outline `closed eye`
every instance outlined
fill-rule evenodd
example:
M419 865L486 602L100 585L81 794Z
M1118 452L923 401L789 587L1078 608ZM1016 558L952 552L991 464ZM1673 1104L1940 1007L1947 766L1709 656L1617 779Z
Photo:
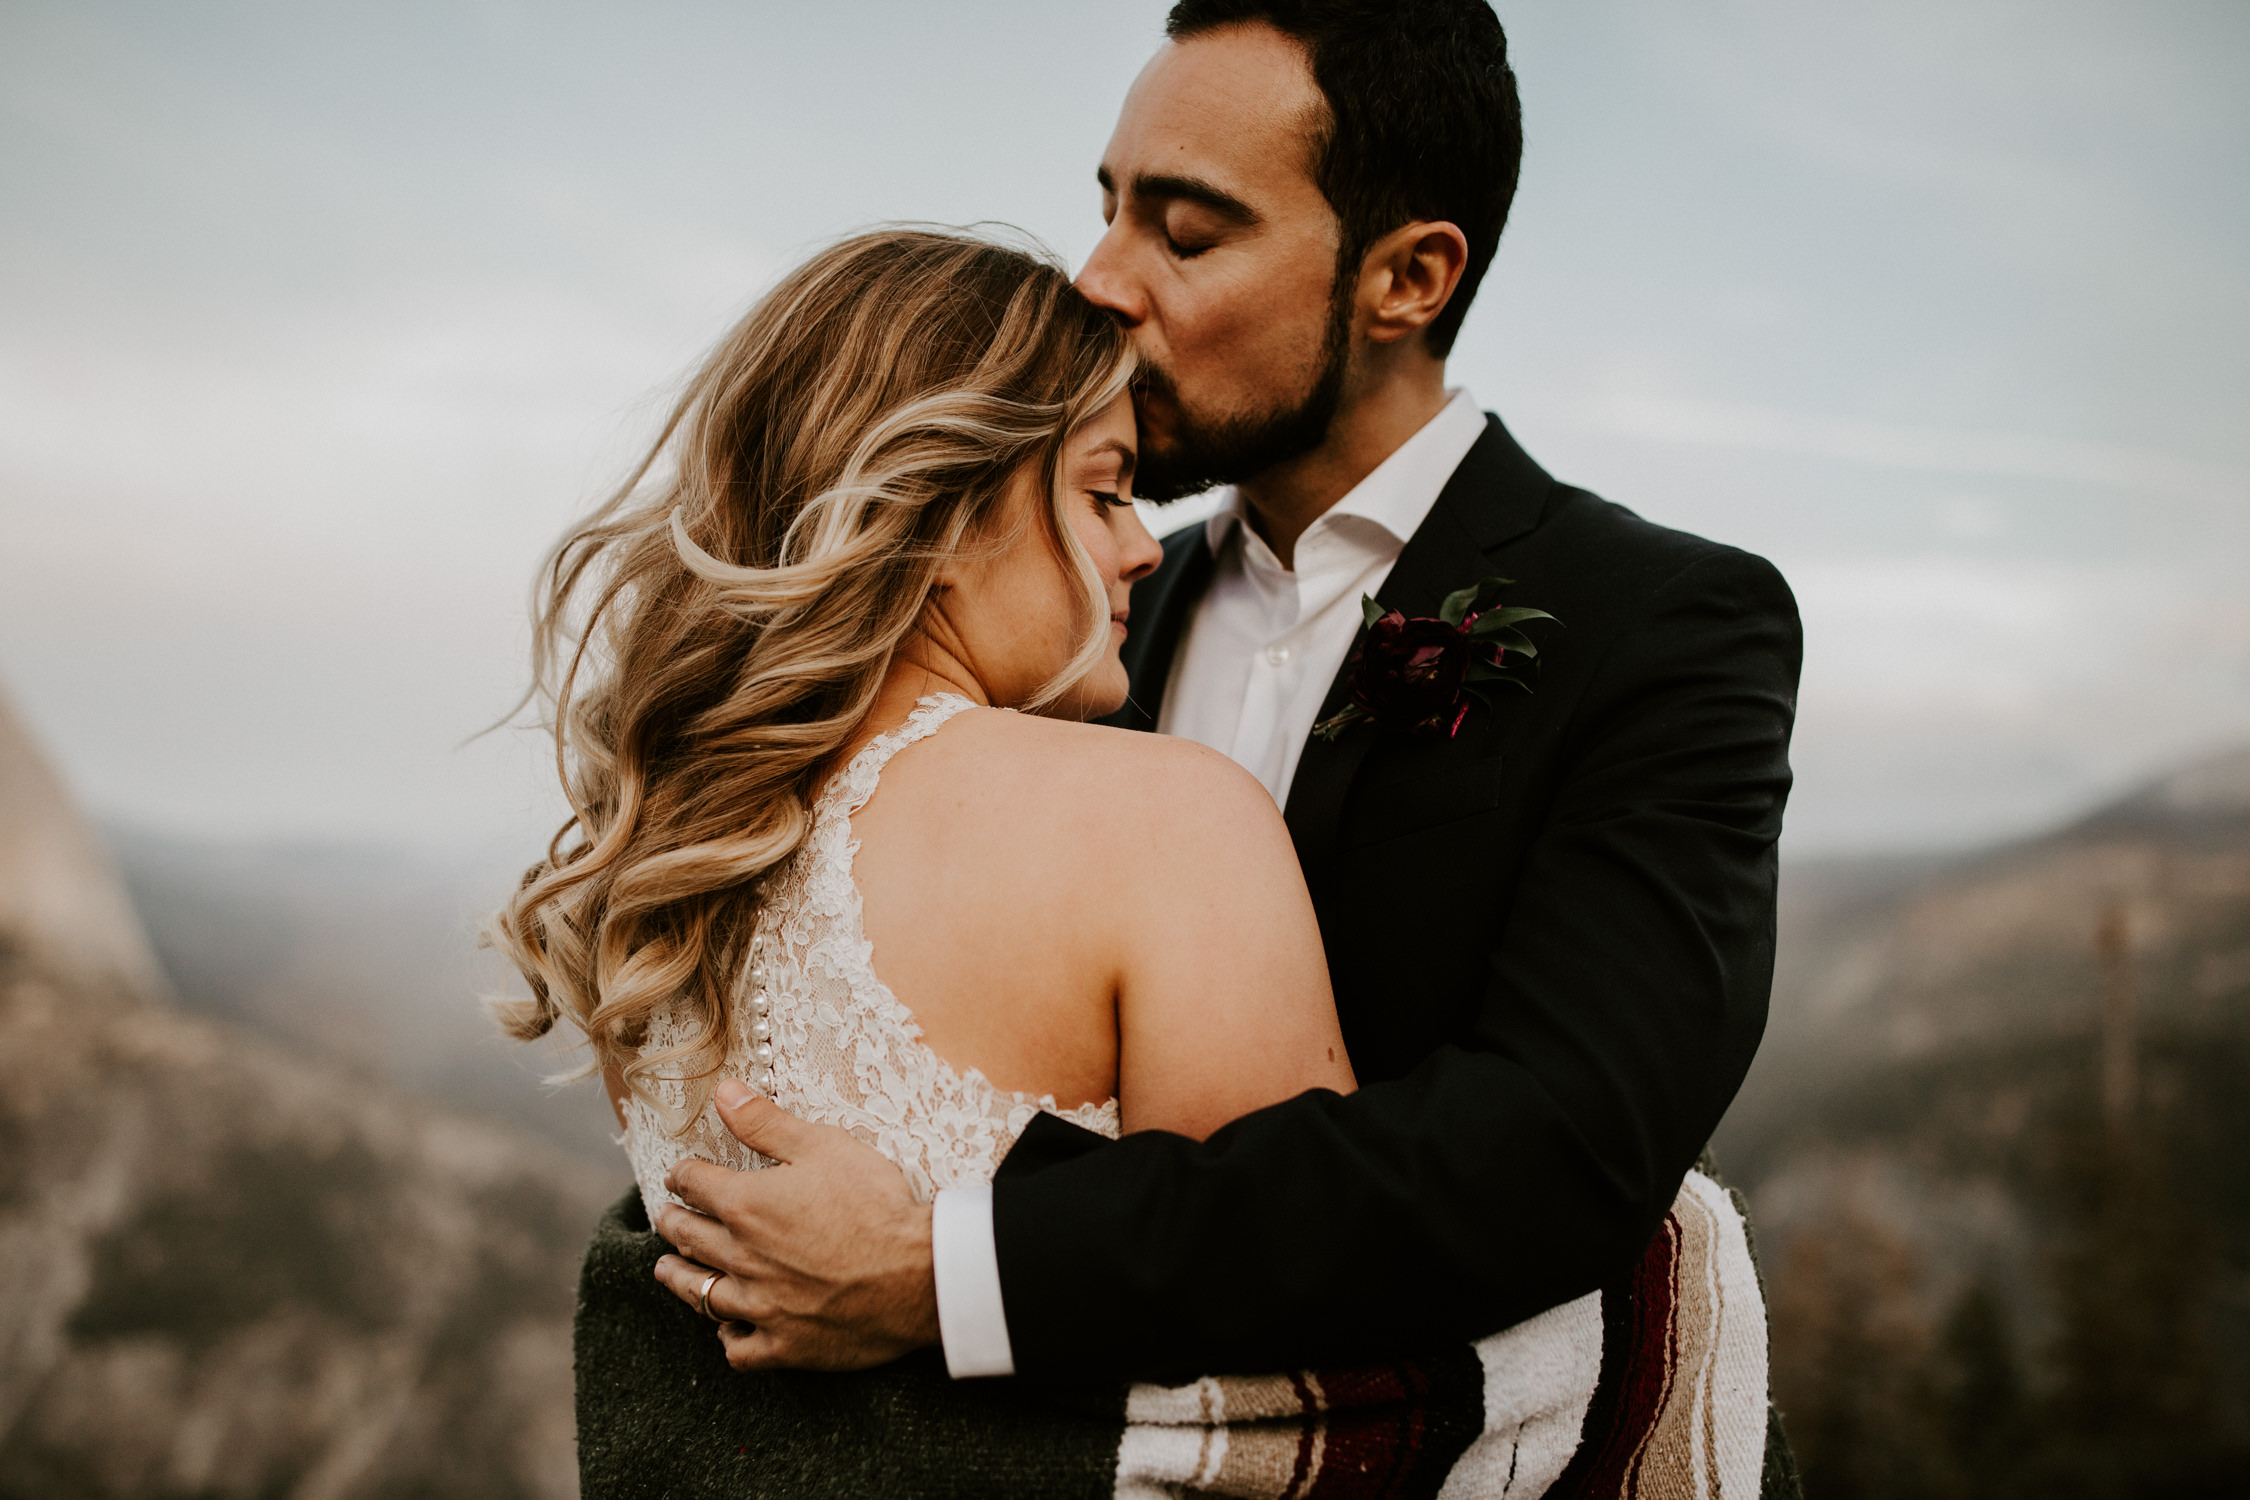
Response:
M1105 509L1122 508L1128 507L1133 503L1116 492L1091 491L1087 492Z

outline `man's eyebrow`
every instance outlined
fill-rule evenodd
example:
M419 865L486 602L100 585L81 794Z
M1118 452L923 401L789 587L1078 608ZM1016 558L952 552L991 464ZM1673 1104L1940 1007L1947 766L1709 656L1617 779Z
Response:
M1240 198L1205 179L1187 175L1167 173L1143 173L1132 176L1131 185L1136 196L1164 199L1178 199L1192 202L1242 227L1254 226L1262 222L1262 215ZM1106 166L1097 167L1097 184L1107 193L1116 193L1115 178Z

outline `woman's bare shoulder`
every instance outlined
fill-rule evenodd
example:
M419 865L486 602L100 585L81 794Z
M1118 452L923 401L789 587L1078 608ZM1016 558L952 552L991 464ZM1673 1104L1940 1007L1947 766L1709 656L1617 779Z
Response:
M1142 831L1176 831L1214 817L1279 821L1279 811L1262 785L1230 758L1197 742L1175 737L1013 713L988 712L963 715L956 747L964 766L974 763L994 789L1009 788L1028 798L1032 794L1075 819L1114 820Z
M1209 927L1238 932L1245 924L1278 931L1274 910L1304 904L1302 879L1283 817L1263 785L1228 757L1191 740L989 711L969 714L926 743L944 757L924 763L933 776L922 784L947 846L968 866L989 872L1032 908L1060 913L1107 952L1140 953L1150 934L1169 931L1175 938Z

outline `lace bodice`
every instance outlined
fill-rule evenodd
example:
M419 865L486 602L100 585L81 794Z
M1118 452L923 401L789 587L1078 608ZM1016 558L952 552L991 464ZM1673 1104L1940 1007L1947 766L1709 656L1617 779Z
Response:
M1052 1097L999 1091L977 1070L958 1071L924 1042L916 1019L875 973L853 869L850 817L872 797L885 763L902 748L933 733L972 702L954 694L924 697L903 725L872 740L816 796L808 839L764 881L748 964L736 991L731 1036L721 1076L740 1078L801 1119L843 1127L894 1160L924 1201L939 1189L989 1182L1008 1148L1038 1110L1047 1110L1113 1138L1120 1132L1117 1101L1061 1111ZM649 1213L673 1199L661 1183L672 1164L690 1155L743 1171L772 1164L736 1141L709 1103L682 1134L674 1136L648 1101L627 1097L625 1145ZM688 1041L689 1029L676 1013L652 1021L642 1055L667 1051ZM677 1115L687 1107L687 1086L677 1077L658 1080L654 1090Z

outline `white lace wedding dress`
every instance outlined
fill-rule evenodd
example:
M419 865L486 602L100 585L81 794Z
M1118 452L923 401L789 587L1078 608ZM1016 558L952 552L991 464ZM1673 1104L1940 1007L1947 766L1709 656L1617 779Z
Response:
M1052 1097L998 1090L976 1069L958 1070L924 1043L917 1021L876 974L853 870L852 815L870 799L889 758L974 704L955 694L924 697L903 725L872 740L819 793L805 844L763 883L749 960L738 987L723 1075L741 1079L802 1120L843 1127L895 1161L924 1201L940 1189L990 1182L1006 1152L1037 1111L1046 1110L1114 1139L1120 1130L1117 1100L1060 1111ZM674 1135L648 1101L628 1096L625 1145L649 1214L674 1199L661 1184L672 1164L690 1155L743 1171L772 1164L736 1141L709 1104L683 1134ZM690 1034L681 1017L666 1013L651 1024L642 1056L679 1046ZM686 1109L687 1085L674 1076L657 1081L655 1092L677 1114Z

